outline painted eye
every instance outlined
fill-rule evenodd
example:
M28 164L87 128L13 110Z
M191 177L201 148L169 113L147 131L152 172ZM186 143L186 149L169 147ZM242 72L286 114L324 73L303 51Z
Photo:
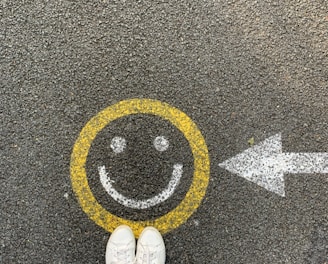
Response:
M115 154L116 153L122 153L126 147L126 140L124 138L120 137L114 137L111 141L110 147L111 147Z
M161 152L162 152L168 149L169 145L169 141L163 136L159 136L155 138L153 143L156 150L160 151Z

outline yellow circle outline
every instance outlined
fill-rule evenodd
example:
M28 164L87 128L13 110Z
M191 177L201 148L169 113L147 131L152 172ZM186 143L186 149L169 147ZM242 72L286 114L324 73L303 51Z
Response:
M130 226L134 232L135 236L139 236L144 227L149 226L154 226L163 234L176 228L185 222L199 206L206 192L209 180L210 170L210 164L207 146L203 137L196 125L185 113L170 105L156 100L148 99L129 99L106 108L90 119L81 131L79 136L74 145L71 159L70 168L72 187L84 212L97 224L106 230L112 233L117 226L124 224ZM89 186L85 166L89 150L93 141L99 132L112 121L130 114L149 114L159 116L169 121L180 130L188 141L194 158L194 176L190 187L185 197L177 207L157 219L144 221L135 221L122 218L112 214L103 208L98 202L94 196Z

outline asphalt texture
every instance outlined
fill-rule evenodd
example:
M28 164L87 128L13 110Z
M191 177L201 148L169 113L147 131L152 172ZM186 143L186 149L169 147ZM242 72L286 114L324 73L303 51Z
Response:
M328 174L301 174L285 175L286 197L281 197L219 167L218 164L250 147L248 141L254 137L255 144L277 133L282 134L284 152L328 152L328 2L324 0L268 1L222 1L218 0L190 1L110 1L106 0L84 1L17 1L1 0L0 5L0 136L1 198L0 223L0 263L104 263L105 245L110 234L91 220L83 211L72 189L70 177L70 162L73 146L85 124L101 110L120 101L133 98L149 98L168 103L186 113L197 125L205 138L211 161L210 181L203 201L196 212L184 223L164 236L167 252L167 263L274 263L305 263L328 264ZM175 127L158 118L141 115L120 120L100 133L92 146L86 167L89 176L96 173L96 167L111 159L114 174L120 191L132 197L143 198L158 192L165 186L165 176L170 177L172 163L183 162L185 170L179 189L163 206L145 210L131 210L111 202L97 180L90 178L90 187L103 206L117 215L136 220L155 218L164 214L178 204L188 190L191 181L192 157L184 138ZM112 133L123 133L130 147L126 149L131 162L126 158L113 159L108 152ZM180 151L168 152L161 157L153 151L150 139L160 133L168 137L172 146L178 146ZM147 179L153 173L158 176L154 182Z

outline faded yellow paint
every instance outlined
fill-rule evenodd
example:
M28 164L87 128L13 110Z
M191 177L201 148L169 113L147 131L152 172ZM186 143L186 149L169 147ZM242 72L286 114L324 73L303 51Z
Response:
M207 147L204 138L194 122L183 112L165 103L156 100L146 99L131 99L120 102L101 111L88 122L82 130L73 148L70 167L72 187L84 212L97 224L110 232L120 225L124 224L130 226L134 232L137 238L145 226L154 226L163 234L176 228L185 222L199 206L202 200L205 195L208 184L210 172L210 164ZM194 172L192 184L185 197L177 207L166 214L154 220L144 221L133 221L114 215L103 208L95 198L88 184L87 176L85 166L89 150L93 141L99 132L107 125L114 120L131 114L149 114L161 117L169 121L180 130L188 141L194 158Z

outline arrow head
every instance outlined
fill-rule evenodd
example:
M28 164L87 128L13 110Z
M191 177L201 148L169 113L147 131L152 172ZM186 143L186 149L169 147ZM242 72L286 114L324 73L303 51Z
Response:
M260 186L283 197L285 196L284 183L284 170L286 167L285 161L282 156L282 146L281 135L280 133L273 136L235 156L219 164L219 166L250 181L255 183Z

